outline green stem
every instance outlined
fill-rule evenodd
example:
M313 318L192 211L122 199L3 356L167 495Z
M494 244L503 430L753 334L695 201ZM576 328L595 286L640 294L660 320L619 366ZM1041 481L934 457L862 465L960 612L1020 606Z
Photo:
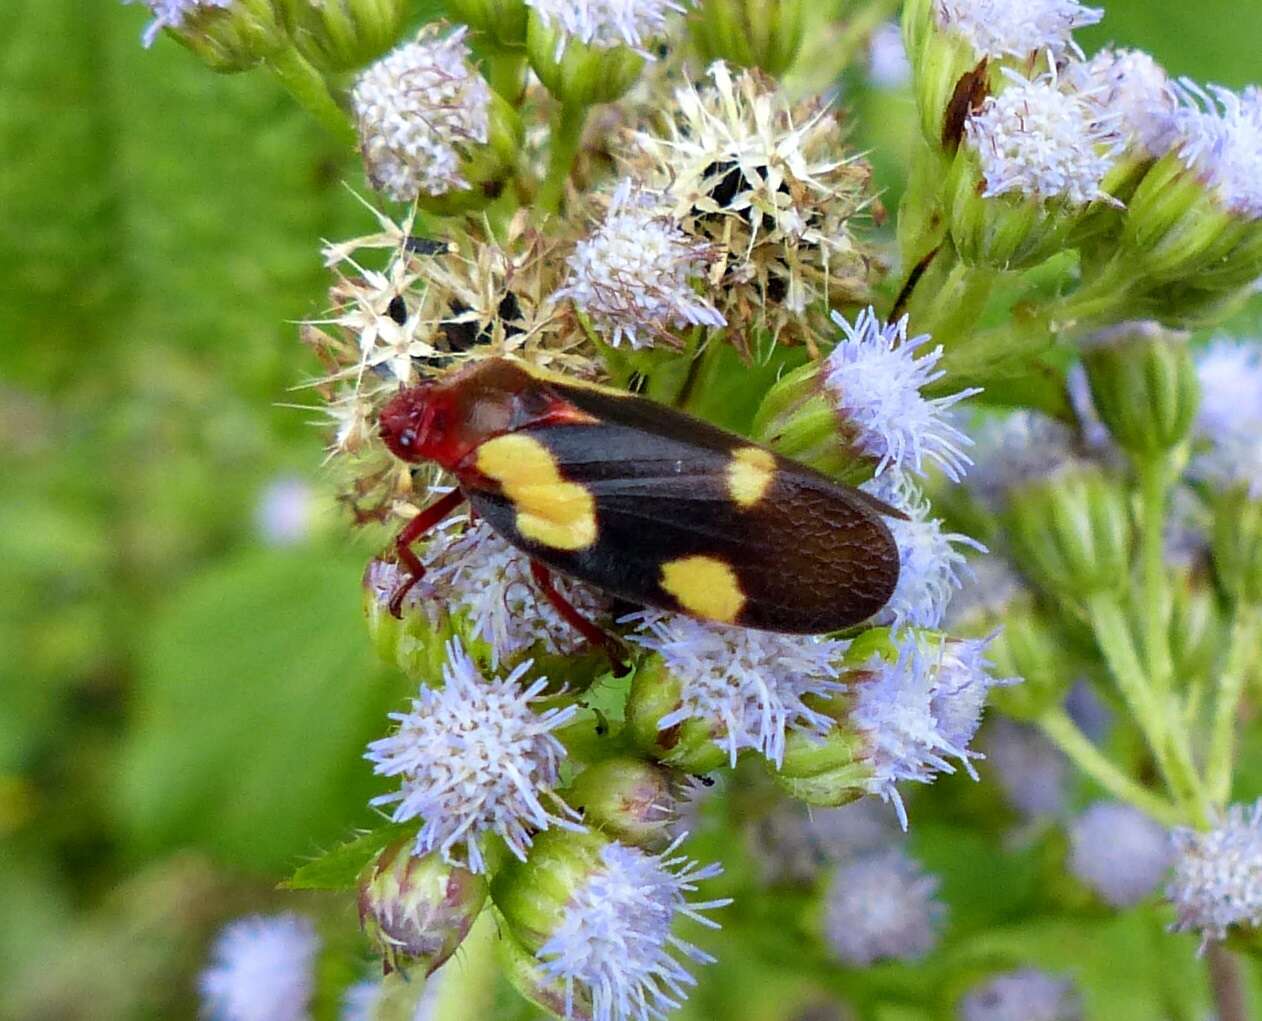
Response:
M425 1016L432 1021L491 1021L495 1005L497 964L496 955L497 928L493 911L483 910L456 953L430 980L439 982L431 1011Z
M548 173L536 196L536 206L542 213L549 214L560 212L566 185L580 148L582 135L589 107L563 104L554 119L550 141L550 152Z
M1243 604L1237 607L1229 642L1227 658L1217 689L1213 712L1210 746L1206 764L1206 784L1213 804L1224 807L1229 799L1232 779L1237 711L1245 690L1249 661L1257 636L1257 609Z
M1141 547L1144 653L1150 680L1163 709L1167 711L1174 672L1169 633L1170 597L1168 578L1164 562L1163 530L1166 507L1169 455L1163 452L1152 456L1138 458L1136 464L1141 490Z
M1175 805L1144 787L1121 771L1086 736L1062 708L1057 707L1047 712L1039 721L1039 726L1047 736L1074 764L1078 769L1111 795L1137 808L1165 826L1175 826L1185 821L1182 814Z
M527 57L524 50L496 50L486 57L486 72L488 83L497 93L515 107L519 107L524 97L526 82Z
M1090 622L1100 649L1137 725L1141 729L1159 770L1176 802L1200 821L1208 818L1208 806L1185 740L1172 741L1170 735L1183 722L1170 718L1156 698L1137 653L1126 616L1117 597L1113 593L1101 592L1086 597Z
M341 142L353 149L358 145L357 135L345 112L338 104L331 93L326 80L292 45L268 57L267 65L299 105L309 112Z

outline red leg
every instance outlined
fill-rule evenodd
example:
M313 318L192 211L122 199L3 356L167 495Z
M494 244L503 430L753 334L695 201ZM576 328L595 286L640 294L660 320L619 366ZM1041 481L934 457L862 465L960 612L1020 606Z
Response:
M543 595L563 619L590 643L604 649L610 660L615 676L623 676L630 669L623 643L616 637L606 632L584 617L556 588L548 569L539 561L531 560L530 564L532 576Z
M400 584L391 595L389 606L391 614L397 618L401 617L403 601L411 590L422 578L425 572L424 566L410 546L442 521L447 515L464 501L465 497L461 489L455 489L422 510L404 526L394 541L396 560L407 570L409 577Z

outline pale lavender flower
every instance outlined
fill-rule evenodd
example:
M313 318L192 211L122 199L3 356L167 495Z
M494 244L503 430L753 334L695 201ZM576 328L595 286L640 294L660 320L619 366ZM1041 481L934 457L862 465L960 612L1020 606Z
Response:
M1086 94L1098 107L1114 115L1117 132L1126 143L1135 145L1151 156L1161 156L1170 148L1174 114L1180 103L1166 71L1147 53L1137 50L1105 48L1087 62L1071 62L1065 70L1063 80L1068 86Z
M935 897L940 881L901 850L891 849L864 856L835 870L824 899L824 932L827 945L842 962L854 966L868 966L880 960L915 961L927 956L936 946L940 937L939 928L946 909Z
M1140 902L1158 888L1172 861L1173 855L1168 831L1135 808L1119 802L1098 801L1073 820L1069 827L1070 849L1068 864L1070 872L1093 890L1107 903L1116 908L1128 907Z
M952 29L965 37L979 54L995 58L1008 56L1024 58L1035 52L1049 51L1057 57L1069 52L1080 53L1071 35L1075 29L1095 24L1103 17L1103 10L1085 7L1075 0L936 0L935 9L940 27Z
M267 545L278 547L292 546L302 543L310 537L316 508L314 491L305 481L294 478L281 478L273 481L262 492L255 509L255 524L258 534Z
M642 616L639 630L630 640L662 656L667 671L681 683L680 706L657 722L661 731L693 719L709 723L716 743L727 749L733 766L741 749L753 748L778 765L783 759L787 731L823 733L833 725L833 719L810 708L803 699L810 694L826 697L841 691L839 662L848 644L816 636L787 635L700 621L680 615L648 611Z
M958 1013L959 1021L1082 1021L1083 1014L1079 995L1072 981L1034 968L1024 968L998 975L974 988L961 1001Z
M607 49L625 45L651 57L646 47L650 41L664 32L669 15L686 11L685 5L674 0L526 0L526 4L534 10L543 23L558 30L561 36L555 57L560 61L567 39L572 38L594 48Z
M461 865L476 873L487 870L480 843L483 833L497 833L515 855L524 861L534 832L556 826L579 830L571 811L554 793L565 748L552 732L569 721L578 709L572 706L535 712L532 705L548 685L543 677L527 687L520 682L532 664L526 661L504 678L486 679L456 641L448 643L443 688L422 684L409 712L390 714L399 726L391 736L369 744L367 755L378 775L402 778L401 790L372 799L374 805L396 804L391 817L397 822L423 818L413 851L418 856L438 849L447 862Z
M166 28L182 29L187 18L199 9L213 8L226 9L232 5L233 0L123 0L127 3L145 2L153 14L153 19L146 28L142 38L143 44L146 48L152 45L159 33Z
M931 782L938 773L954 773L953 758L976 779L971 760L980 756L967 748L979 725L986 693L993 687L1008 684L1012 681L993 678L987 671L983 653L988 641L929 641L909 631L901 637L895 662L876 654L858 670L850 686L854 698L849 720L866 741L865 760L873 774L864 783L868 791L893 804L904 829L907 824L906 811L896 785L900 781Z
M402 45L364 71L357 80L351 95L367 172L376 187L392 199L409 202L422 194L437 195L469 187L460 167L469 146L488 142L490 88L472 63L463 27L442 38L427 29L415 41Z
M751 857L759 868L762 881L765 885L813 883L824 868L894 845L902 836L892 822L887 808L871 798L862 798L838 808L814 808L792 800L782 800L747 829L747 843Z
M1262 219L1262 180L1256 170L1262 159L1262 88L1252 85L1239 94L1216 84L1204 89L1185 79L1180 82L1181 108L1174 114L1170 147L1178 152L1182 162L1200 176L1216 193L1226 209L1250 220Z
M569 272L564 286L554 296L571 300L576 307L589 315L613 347L625 341L633 348L650 347L673 327L702 326L721 327L727 323L720 311L693 291L692 282L702 278L711 251L688 236L653 194L637 189L629 178L618 185L604 220L589 237L579 242L569 260Z
M1068 795L1069 764L1063 753L1035 727L998 716L991 721L981 736L981 747L986 760L982 769L985 779L995 782L1013 808L1027 819L1059 816L1065 811Z
M698 883L721 874L718 864L703 867L675 853L679 840L658 855L614 842L601 851L601 864L571 895L557 926L536 955L544 972L562 985L566 995L566 1016L572 1016L576 996L591 1000L593 1021L647 1021L664 1017L686 999L688 987L696 983L683 962L712 963L714 958L672 933L673 924L682 916L713 929L719 925L703 913L728 904L729 900L690 902L688 896L696 891Z
M1085 94L1061 88L1053 75L1030 80L1008 71L1008 83L1001 93L990 97L966 123L966 139L979 158L986 187L983 194L986 198L1012 194L1044 201L1061 201L1073 206L1083 206L1096 200L1113 201L1102 188L1103 179L1116 161L1117 139L1111 116L1103 114Z
M877 87L890 90L901 88L910 83L912 70L906 51L900 26L894 20L883 23L874 30L869 41L869 79Z
M1189 469L1192 476L1219 489L1246 487L1252 499L1262 498L1262 342L1218 340L1203 350L1197 360L1201 398L1194 430L1201 447L1191 461Z
M1084 446L1089 454L1102 462L1116 464L1120 467L1124 464L1124 457L1096 408L1085 367L1079 362L1069 368L1066 379L1066 392L1075 415Z
M481 520L465 530L450 527L439 532L425 549L427 572L418 589L428 609L441 605L448 614L462 618L471 636L489 644L494 665L541 647L551 653L570 654L582 645L585 639L561 617L548 601L540 596L530 573L529 559ZM555 583L560 593L588 619L599 619L607 613L610 602L602 594L581 584L558 576Z
M861 488L906 513L907 519L885 518L899 551L900 572L894 593L877 618L878 622L927 628L939 628L954 593L961 585L969 570L967 559L959 547L968 547L982 553L988 552L984 545L962 534L945 531L943 520L932 517L930 504L911 480L898 471L891 471L863 484Z
M1021 410L1002 417L985 419L973 432L976 443L976 464L966 483L970 492L992 511L1001 511L1011 491L1026 484L1052 476L1075 460L1072 432L1063 424L1036 411Z
M344 991L340 1006L339 1021L374 1021L376 1009L382 998L382 984L380 979L365 979L352 984Z
M210 965L201 974L199 980L203 1015L212 1021L309 1021L314 984L314 965L320 942L309 919L290 913L273 916L250 916L231 923L222 930L212 948Z
M1212 941L1225 939L1231 927L1255 928L1262 923L1262 803L1262 798L1251 806L1233 804L1218 825L1205 833L1183 827L1173 832L1175 857L1173 874L1164 892L1176 910L1175 931L1199 931L1202 951Z
M981 391L973 387L945 397L926 398L921 390L945 376L939 364L943 351L941 345L921 351L931 338L927 335L907 338L908 317L892 323L882 323L871 307L858 313L853 325L837 312L832 318L844 335L824 363L823 382L859 452L878 461L876 475L891 467L924 476L930 463L936 464L950 480L959 481L971 462L965 451L973 441L950 421L947 411L959 402Z

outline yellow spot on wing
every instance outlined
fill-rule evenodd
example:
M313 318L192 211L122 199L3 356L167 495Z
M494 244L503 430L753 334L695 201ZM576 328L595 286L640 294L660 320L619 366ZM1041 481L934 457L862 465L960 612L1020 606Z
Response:
M661 587L677 599L683 609L700 617L727 623L734 622L744 606L745 598L734 570L726 563L716 558L700 555L694 555L666 562L661 569Z
M594 498L582 486L564 479L551 452L538 439L518 434L507 434L487 441L478 448L477 467L485 475L498 482L516 510L516 529L525 537L556 549L577 550L592 545L598 537Z
M741 448L735 451L727 467L727 482L729 493L734 501L743 508L753 507L762 499L773 481L776 469L775 457L766 450L753 446Z

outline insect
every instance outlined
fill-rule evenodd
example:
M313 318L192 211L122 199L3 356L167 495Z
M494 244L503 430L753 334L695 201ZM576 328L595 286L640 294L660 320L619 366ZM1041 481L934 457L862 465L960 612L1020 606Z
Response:
M553 587L551 571L567 575L629 602L750 628L805 634L835 631L862 622L881 609L893 593L899 574L899 551L882 515L903 515L868 495L697 418L633 394L552 375L509 359L491 357L401 391L388 402L380 415L380 434L392 454L409 463L434 462L454 475L459 487L427 507L405 526L394 541L398 561L411 575L392 595L391 611L397 615L407 593L425 571L411 546L465 500L498 533L530 558L533 579L564 620L616 659L621 644L576 611Z

